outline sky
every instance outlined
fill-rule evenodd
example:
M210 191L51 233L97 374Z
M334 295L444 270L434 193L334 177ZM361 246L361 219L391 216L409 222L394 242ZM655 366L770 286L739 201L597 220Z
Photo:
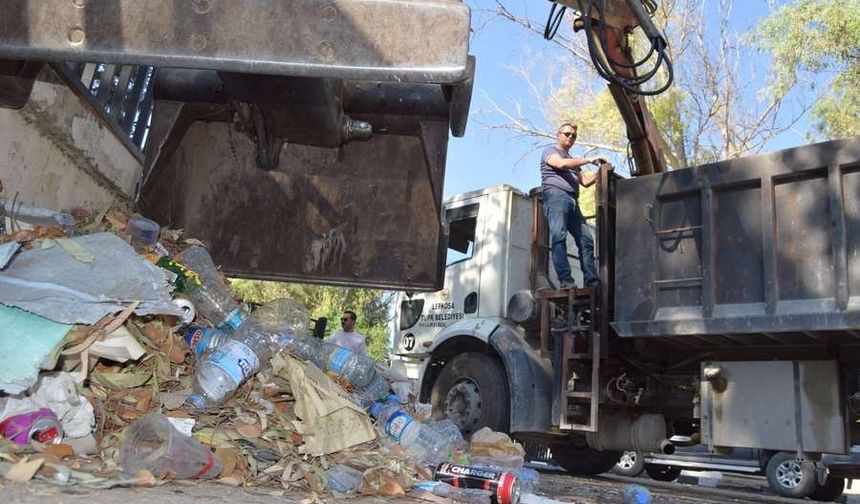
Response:
M525 191L540 184L538 168L540 148L534 146L534 139L517 138L513 134L488 128L492 124L498 124L501 120L490 112L490 100L503 107L513 109L518 102L526 111L535 106L524 81L510 69L536 58L543 62L560 55L560 51L540 36L503 19L488 21L487 11L495 6L495 0L465 0L472 9L473 33L470 52L477 58L476 74L468 126L464 137L450 139L444 193L445 197L475 189L502 184L509 184ZM770 12L766 0L737 0L731 8L730 22L732 30L743 34ZM543 24L550 10L550 2L543 0L500 0L509 9ZM785 134L767 147L766 152L807 143L803 134ZM751 63L766 75L769 61L763 56ZM576 71L597 73L592 67L583 65ZM708 9L718 9L718 1L708 1ZM572 18L569 11L564 22L569 23ZM582 154L575 145L572 154Z

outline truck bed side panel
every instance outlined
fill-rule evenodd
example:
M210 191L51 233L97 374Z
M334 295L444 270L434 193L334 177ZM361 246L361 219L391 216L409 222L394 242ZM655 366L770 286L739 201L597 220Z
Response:
M641 336L835 331L860 328L860 137L811 145L618 182L617 193L615 329L623 336Z

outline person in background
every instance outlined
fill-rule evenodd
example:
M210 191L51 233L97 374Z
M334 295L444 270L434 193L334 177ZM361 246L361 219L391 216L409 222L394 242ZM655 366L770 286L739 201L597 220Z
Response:
M336 331L328 338L328 342L348 349L357 354L363 355L367 355L366 337L355 330L355 324L357 320L356 313L350 310L345 310L340 319L342 330Z
M561 289L574 288L574 284L568 259L566 242L568 231L572 235L576 244L581 268L586 286L597 285L599 281L594 259L594 242L578 203L579 186L589 187L597 181L597 173L584 173L581 167L591 164L598 165L607 161L601 157L592 157L588 158L571 156L569 152L576 140L578 127L571 123L564 123L557 130L557 144L546 147L542 152L540 166L543 210L548 222L553 263Z

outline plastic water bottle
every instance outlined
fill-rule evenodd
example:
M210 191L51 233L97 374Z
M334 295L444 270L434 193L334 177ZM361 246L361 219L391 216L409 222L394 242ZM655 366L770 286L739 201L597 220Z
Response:
M192 246L178 256L178 260L196 274L185 281L185 292L194 304L197 311L218 328L230 331L236 329L243 323L245 316L220 275L209 253L203 246Z
M194 385L194 392L187 400L193 406L199 408L221 404L227 396L268 363L273 354L282 348L288 348L294 341L305 338L309 319L308 314L300 304L293 300L276 300L268 309L260 308L232 335L210 353L198 364ZM277 323L272 319L277 314Z
M431 464L436 464L446 460L451 449L440 435L427 426L416 420L397 404L377 402L370 407L370 414L378 421L378 427L393 440L419 460Z
M462 449L467 445L458 426L450 418L441 420L428 422L427 425L441 435L449 444L453 449Z
M526 493L533 493L538 491L540 480L540 473L532 468L524 467L520 469L512 470L520 485L521 492Z
M356 402L367 408L375 402L389 395L390 391L390 384L383 374L377 371L375 362L369 357L355 353L348 349L313 338L304 338L295 340L287 349L300 358L311 362L323 370L333 372L347 379L355 389L355 398Z
M652 497L649 491L645 488L639 485L631 484L626 487L622 495L624 504L652 504Z
M375 379L362 390L357 390L354 395L355 402L367 410L375 402L387 397L391 397L390 390L390 384L386 378L381 373L377 373ZM396 395L394 395L395 401L399 403Z
M338 464L330 468L326 474L326 488L331 491L344 494L351 493L357 490L362 480L363 474L357 470L342 464Z
M492 492L484 489L468 488L458 488L444 482L436 481L423 481L415 484L414 489L431 492L435 495L448 498L459 502L463 502L471 504L490 504Z
M327 369L344 377L355 387L364 390L377 375L375 364L373 360L365 356L357 354L346 348L329 343L323 343L323 350L325 359L328 364Z

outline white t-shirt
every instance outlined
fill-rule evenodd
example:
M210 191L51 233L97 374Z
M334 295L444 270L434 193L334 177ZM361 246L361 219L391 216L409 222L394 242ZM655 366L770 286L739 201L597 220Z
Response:
M360 355L367 355L367 349L365 341L365 336L355 331L351 332L347 332L340 330L335 332L328 338L328 342L348 349Z

